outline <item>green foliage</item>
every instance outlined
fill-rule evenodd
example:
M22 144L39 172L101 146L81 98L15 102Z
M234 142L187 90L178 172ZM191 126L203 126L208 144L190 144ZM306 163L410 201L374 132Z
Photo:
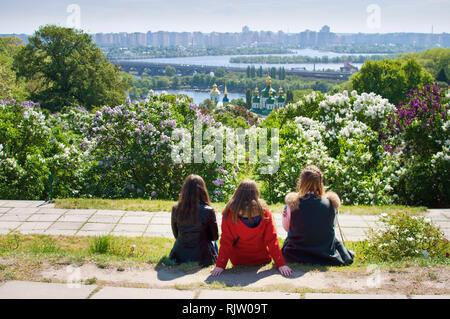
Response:
M439 227L435 226L431 219L426 217L412 216L404 214L382 214L380 220L382 224L378 229L369 228L368 235L368 244L364 252L365 257L370 260L381 261L396 261L414 257L445 259L450 247L448 240L444 238L444 234L440 231Z
M402 55L400 55L398 59L403 62L404 62L411 58L415 58L419 64L423 66L429 73L439 81L438 76L440 71L444 70L447 76L447 78L450 73L450 48L435 48L416 53L409 53Z
M116 105L122 103L125 99L125 91L128 86L126 78L120 71L103 56L101 50L92 42L92 38L86 33L72 29L48 25L42 27L29 39L29 43L21 49L14 57L14 67L19 77L23 78L28 82L35 82L35 88L29 92L32 100L40 102L42 106L54 111L60 110L63 106L77 104L89 108L106 104Z
M112 238L109 236L98 236L93 238L90 244L89 248L89 252L92 254L106 254L109 252L111 245Z
M0 39L0 99L8 100L14 98L21 101L25 99L26 94L25 83L22 81L17 81L15 71L13 70L13 66L14 56L21 46L22 41L18 38L12 37L5 37Z
M415 59L411 58L402 63L398 60L393 60L387 59L379 61L367 61L356 74L352 76L351 80L353 88L359 92L373 92L386 98L392 103L396 105L403 100L406 95L411 89L415 89L421 86L432 83L432 77Z
M81 142L76 133L80 120L86 111L73 110L62 118L55 115L45 115L37 105L27 101L21 104L15 102L0 103L0 197L6 199L44 199L48 194L49 185L48 176L51 171L60 181L76 190L76 186L80 181L83 169L88 162L84 156L81 147ZM56 196L65 196L68 192L59 186L55 186L54 192Z
M44 238L39 238L39 240L33 242L28 248L32 253L39 254L53 254L58 253L62 251L61 249L52 238L46 237L42 237Z
M170 65L166 67L164 72L166 75L171 77L175 75L176 71L176 70L172 65L171 67Z
M17 250L21 247L24 239L24 237L20 232L16 231L12 231L7 234L5 239L0 241L0 252L9 252Z
M260 180L264 181L262 195L269 203L282 201L286 193L296 189L296 182L303 167L313 164L319 166L324 173L326 185L332 190L338 193L344 203L378 205L393 203L395 199L393 189L398 179L398 160L390 154L383 151L378 139L377 131L387 125L387 117L396 108L386 100L372 93L359 95L354 91L349 95L346 91L342 94L324 95L318 92L314 92L301 98L297 103L288 105L284 108L273 111L262 124L263 128L279 128L279 146L280 158L278 170L273 174L265 174L260 171L266 165L258 164L256 172Z
M449 108L450 95L448 89L434 86L426 86L416 90L412 90L408 95L405 103L400 103L396 111L389 120L389 127L388 137L385 141L387 150L398 154L403 167L405 171L401 178L398 189L398 193L405 203L412 203L436 207L447 207L450 201L450 191L447 186L450 182L450 141L448 131L450 127Z

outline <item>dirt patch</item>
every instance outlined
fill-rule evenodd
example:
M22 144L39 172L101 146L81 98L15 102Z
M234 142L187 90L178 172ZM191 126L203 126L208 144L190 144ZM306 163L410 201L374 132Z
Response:
M210 277L210 268L202 269L196 268L186 272L167 267L144 265L138 267L116 268L99 268L96 264L88 263L78 267L73 265L54 265L43 263L40 271L35 274L35 280L61 282L88 282L94 278L97 284L103 285L137 287L190 289L203 288L215 288L220 287L232 289L260 291L356 293L379 294L450 294L450 276L449 267L418 267L404 268L397 271L381 270L375 267L369 267L365 269L351 269L344 271L312 271L304 272L296 269L292 277L286 278L280 275L276 269L265 267L246 267L241 270L228 270L218 277Z

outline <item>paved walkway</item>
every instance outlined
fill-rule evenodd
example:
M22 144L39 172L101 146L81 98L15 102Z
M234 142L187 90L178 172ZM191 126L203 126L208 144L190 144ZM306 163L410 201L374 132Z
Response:
M19 281L9 281L4 283L0 283L0 299L182 299L186 300L197 299L256 299L260 300L269 299L450 299L450 295L414 295L408 296L401 294L346 294L324 293L297 293L275 292L262 292L215 290L204 289L192 290L160 289L118 287L89 285L80 285L56 283L31 282Z
M137 236L156 236L173 238L170 223L170 212L154 212L86 209L56 209L53 204L49 204L43 201L14 201L0 200L0 234L5 234L13 230L17 230L24 234L74 235L85 236L111 235L136 237ZM340 215L339 219L345 238L351 241L357 241L365 238L365 232L371 227L375 227L378 217L367 215ZM450 209L433 209L428 212L428 216L441 227L447 238L450 238ZM281 224L281 214L274 214L274 219L279 237L283 238L287 235ZM220 230L221 217L218 213L217 218ZM340 236L338 228L336 236Z

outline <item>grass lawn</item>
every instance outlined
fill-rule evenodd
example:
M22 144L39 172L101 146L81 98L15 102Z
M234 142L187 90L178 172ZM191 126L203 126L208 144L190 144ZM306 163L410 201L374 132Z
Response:
M178 265L168 258L175 239L158 237L135 237L103 236L99 237L83 236L47 235L21 234L17 232L13 232L7 235L0 235L0 280L15 278L22 278L21 271L28 274L29 270L19 267L20 263L9 264L4 262L11 258L26 261L25 265L46 262L52 264L82 264L90 262L97 264L99 268L136 266L143 264L158 265L164 267L172 267L186 271L197 266L191 263ZM360 269L376 263L380 268L399 268L413 266L450 265L449 259L427 258L407 259L395 262L384 262L369 260L364 257L365 242L347 242L346 245L356 253L355 261L352 265L345 267L330 267L298 264L290 265L294 268L305 271L316 270L335 270ZM282 246L284 240L279 238L280 246Z
M99 199L70 198L66 199L54 199L55 208L76 209L89 209L112 210L141 211L166 211L170 212L172 207L177 202L168 200L155 200L133 199ZM340 208L340 214L369 215L378 215L382 213L406 213L412 215L419 215L425 213L428 209L425 207L416 207L396 205L386 206L345 206L345 205ZM281 213L285 203L270 204L269 207L272 213ZM214 203L212 205L218 213L224 209L226 203L222 202Z

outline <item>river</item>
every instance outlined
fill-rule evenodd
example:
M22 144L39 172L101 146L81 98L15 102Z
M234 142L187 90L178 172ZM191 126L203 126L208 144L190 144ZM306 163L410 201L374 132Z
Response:
M287 70L292 69L300 69L304 68L307 70L324 70L328 69L339 70L343 65L343 63L318 63L314 64L310 63L288 64L262 64L240 63L230 63L230 58L238 55L221 55L219 56L206 56L186 57L164 58L135 59L136 61L140 61L171 64L196 65L202 65L222 67L228 66L232 66L236 67L240 66L244 68L253 65L258 69L260 65L265 69L269 67L277 67L275 68L283 67ZM300 55L314 57L319 57L326 56L330 57L358 55L374 55L372 54L361 54L339 53L324 51L320 51L312 49L297 49L292 51L294 53L280 54L268 54L275 56L285 56ZM354 63L353 65L359 68L363 65L360 63ZM257 56L255 55L244 55L247 56Z

